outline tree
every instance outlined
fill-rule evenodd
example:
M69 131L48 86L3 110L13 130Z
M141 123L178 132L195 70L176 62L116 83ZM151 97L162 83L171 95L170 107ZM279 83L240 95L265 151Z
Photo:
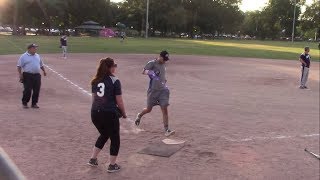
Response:
M246 35L253 36L258 36L258 30L261 30L261 12L259 11L254 11L250 12L246 12L244 15L244 18L243 23L241 27L241 32Z
M269 0L267 7L260 11L244 13L239 10L239 4L241 0L150 0L149 27L152 35L156 31L161 31L163 36L170 32L187 33L192 36L197 34L206 33L214 34L217 32L220 34L226 33L231 34L238 34L240 30L243 33L259 37L263 39L268 37L274 39L283 36L291 36L294 7L295 7L294 0ZM108 0L7 0L5 4L1 6L1 21L6 24L11 24L15 27L25 26L41 28L57 28L61 29L72 28L81 24L85 21L91 20L96 21L102 25L111 26L115 26L116 22L121 22L134 29L140 31L142 36L145 29L146 19L146 0L125 0L120 3L113 3ZM319 0L314 0L313 5L308 7L306 12L301 17L301 24L299 27L299 20L296 23L300 30L309 34L319 29ZM303 5L305 0L297 0L296 17L299 19L301 13L301 5Z
M290 37L292 34L292 29L294 9L295 5L293 0L269 0L268 5L261 11L252 12L245 15L245 19L243 25L242 23L242 28L247 34L251 35L255 35L262 39L264 39L268 37L274 39L281 37L279 36ZM305 2L305 0L297 0L296 13L296 24L300 24L297 20L301 13L301 7Z
M312 38L316 35L318 38L320 35L320 1L318 0L313 0L313 3L309 6L307 6L306 10L302 16L301 21L301 29L304 33L304 36L307 38Z
M298 21L297 20L301 13L301 7L304 3L305 5L305 0L270 0L269 5L267 8L271 11L271 14L268 15L270 15L278 18L273 18L277 20L275 23L279 23L282 31L283 29L284 31L284 35L287 36L287 37L292 35L292 28L294 13L295 5L296 7L296 25L298 25ZM296 4L293 3L297 2L296 3Z
M142 36L142 32L145 28L145 24L146 6L146 1L144 0L127 0L120 4L119 3L120 8L119 9L121 15L118 16L119 20L117 21L122 22L128 26L132 26L140 32Z
M186 29L187 21L187 15L188 11L183 7L180 6L180 7L175 8L174 10L170 11L168 15L171 18L168 18L168 23L167 21L170 33L171 32L182 33Z
M198 26L201 32L214 34L217 31L221 33L223 32L230 33L234 33L239 30L239 26L243 20L243 16L239 9L238 3L241 1L237 0L223 0L225 1L219 0L183 0L183 5L188 12L187 19L187 29L192 35Z

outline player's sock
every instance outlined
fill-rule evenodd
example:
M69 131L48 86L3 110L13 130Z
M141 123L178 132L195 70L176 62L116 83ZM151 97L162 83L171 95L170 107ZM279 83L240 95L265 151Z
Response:
M138 113L136 117L135 123L137 127L138 126L140 125L141 118L142 118L140 113Z
M165 136L168 137L175 134L175 131L168 129L165 131Z
M164 130L166 131L170 130L169 129L168 125L164 125Z

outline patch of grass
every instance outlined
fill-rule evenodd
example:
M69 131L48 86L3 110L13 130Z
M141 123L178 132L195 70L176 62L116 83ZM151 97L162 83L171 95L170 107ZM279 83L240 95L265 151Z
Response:
M120 43L119 39L115 38L76 37L69 37L69 53L138 53L155 54L164 49L168 50L171 54L201 55L220 56L245 57L275 59L288 59L297 60L299 56L303 51L304 46L310 46L313 59L319 61L319 57L317 43L307 42L294 42L296 43L277 41L272 41L222 40L200 40L178 39L166 39L152 38L148 39L136 38L128 38L124 43ZM24 51L27 44L34 43L40 44L39 53L59 53L62 51L59 47L59 37L33 36L25 36L21 37L9 36L0 36L0 54L19 54Z

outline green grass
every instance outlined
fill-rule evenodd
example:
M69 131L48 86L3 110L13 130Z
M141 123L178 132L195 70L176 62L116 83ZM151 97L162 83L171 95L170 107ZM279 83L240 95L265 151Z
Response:
M297 42L293 43L289 42L272 41L222 40L198 40L176 39L164 39L152 38L148 39L136 38L128 38L125 43L120 43L118 38L113 38L109 39L105 38L81 37L69 37L69 52L72 53L145 53L149 54L154 53L159 53L160 50L166 49L172 54L201 55L220 56L243 57L278 59L287 59L296 60L302 51L304 46L310 46L313 59L319 61L318 54L317 43L307 42ZM19 54L23 51L28 43L36 43L40 45L39 49L39 53L60 53L59 42L59 37L29 36L18 37L12 36L0 36L0 54Z

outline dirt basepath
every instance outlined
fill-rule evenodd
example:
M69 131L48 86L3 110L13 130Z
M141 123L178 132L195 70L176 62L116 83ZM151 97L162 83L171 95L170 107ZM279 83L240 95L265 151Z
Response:
M23 110L20 104L22 85L17 82L16 63L18 55L0 56L0 95L0 143L29 180L58 179L111 179L116 180L135 179L196 179L200 180L217 179L300 179L318 180L319 176L319 161L302 151L306 147L319 154L319 63L313 63L310 72L309 90L298 90L298 83L300 74L299 63L295 61L269 60L240 58L193 56L172 56L167 68L168 72L168 84L171 91L170 126L178 132L173 138L187 141L186 146L170 158L163 158L138 154L136 152L150 143L164 139L160 113L158 108L141 120L143 131L139 131L131 124L136 114L146 103L147 78L141 75L141 70L147 61L156 57L151 55L99 54L70 54L69 59L65 61L56 54L42 55L46 64L57 72L49 71L48 77L43 77L39 110ZM95 71L98 59L106 56L114 57L118 62L119 67L117 74L122 83L129 120L121 120L121 145L119 163L124 168L118 174L108 174L104 168L108 155L108 145L99 157L100 165L97 169L86 166L93 145L98 135L90 119L91 97L84 91L90 91L89 82Z

